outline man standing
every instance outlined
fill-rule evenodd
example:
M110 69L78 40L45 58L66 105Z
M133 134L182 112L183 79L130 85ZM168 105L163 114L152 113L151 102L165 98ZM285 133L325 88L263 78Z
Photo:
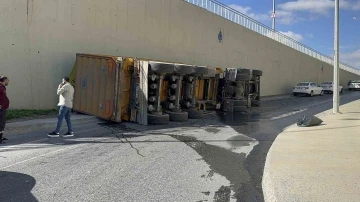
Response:
M4 142L3 141L7 140L7 139L3 137L3 132L5 128L6 120L6 111L9 107L9 100L6 93L6 87L9 83L9 79L8 78L4 76L0 76L0 144Z
M48 134L48 137L59 137L60 128L61 128L64 117L65 118L68 128L68 132L63 135L63 137L69 137L74 136L74 134L72 130L71 117L71 113L73 106L73 102L74 90L73 86L69 83L69 79L68 77L64 77L61 84L59 84L57 91L57 95L59 95L59 101L58 106L60 107L59 111L58 120L57 126L54 132Z

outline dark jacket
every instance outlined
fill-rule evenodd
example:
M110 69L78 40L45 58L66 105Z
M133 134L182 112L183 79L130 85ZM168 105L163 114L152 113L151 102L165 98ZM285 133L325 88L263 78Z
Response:
M3 107L0 109L8 109L9 107L9 100L6 93L6 87L2 84L0 82L0 105Z

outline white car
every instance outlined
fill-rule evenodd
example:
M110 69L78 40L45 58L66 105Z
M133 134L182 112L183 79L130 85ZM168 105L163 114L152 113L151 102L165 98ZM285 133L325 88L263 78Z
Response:
M333 93L333 82L331 81L327 81L329 82L323 82L321 85L322 89L323 87L324 93ZM339 85L339 92L342 93L343 91L343 86Z
M349 92L350 91L355 91L360 89L360 80L354 81L355 80L351 81L350 81L348 85Z
M324 95L324 91L322 87L313 82L302 82L293 87L293 94L294 96L301 95L307 95L313 97L311 96L318 95Z

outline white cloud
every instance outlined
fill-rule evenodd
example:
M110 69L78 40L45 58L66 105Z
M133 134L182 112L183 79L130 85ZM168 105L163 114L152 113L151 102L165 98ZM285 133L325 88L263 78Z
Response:
M323 15L328 15L334 9L335 5L335 4L334 0L294 0L296 1L292 1L277 5L277 8L281 9L279 11L298 12L309 12L314 14ZM341 0L340 3L340 8L350 10L360 10L360 0Z
M296 17L292 12L283 10L279 10L275 12L276 14L276 21L282 24L291 24L296 22L300 20L300 18L296 18ZM269 13L272 13L272 10L270 10Z
M246 15L255 20L259 21L263 21L270 20L271 15L268 15L259 13L257 14L252 12L251 9L252 11L251 7L244 7L239 5L233 4L229 5L228 6L240 12L245 15Z
M329 15L333 10L335 5L334 0L294 0L281 4L277 4L276 16L279 23L286 24L290 24L295 23L302 20L314 20L321 16L331 16ZM350 10L360 10L360 0L340 0L340 8ZM304 13L306 12L310 14L306 17L300 17L300 12Z
M279 32L299 42L303 40L304 38L301 34L295 33L291 31L283 32L281 31Z
M272 20L271 16L272 12L272 10L268 11L268 13L267 14L261 13L256 13L252 12L252 8L247 6L246 7L234 4L228 5L228 6L255 20L262 22L266 21L270 21ZM280 10L276 12L276 19L277 23L286 24L290 24L296 22L300 20L301 19L293 15L294 14L290 11L289 11Z
M358 68L360 68L360 48L352 52L341 53L340 55L340 59L341 61L350 65L352 65Z
M304 40L304 38L301 34L290 31L285 32L283 31L277 31L283 35L287 36L294 40L298 42L302 42L300 41ZM275 38L279 37L279 34L277 33L275 33L271 31L270 31L265 34L265 36L266 36L270 38L276 37Z
M297 1L292 1L281 4L280 3L277 7L281 9L281 10L290 11L300 11L311 12L321 14L327 14L331 9L332 11L335 5L335 4L333 0L295 0ZM360 2L359 0L353 1L347 0L343 0L341 1L340 2L340 8L356 10L360 8Z
M309 38L314 38L314 35L310 33L310 34L305 35Z
M334 0L293 0L288 2L277 5L276 14L276 22L282 24L287 24L285 25L293 24L300 21L307 20L315 20L321 16L330 16L329 13L333 12L334 6ZM270 10L266 13L257 13L253 12L252 8L247 6L242 6L235 4L228 5L228 6L250 17L251 18L261 22L267 21L271 21L271 16L272 10ZM360 0L340 0L340 6L342 9L353 10L360 10ZM300 13L305 13L309 13L305 18L304 15L300 15Z

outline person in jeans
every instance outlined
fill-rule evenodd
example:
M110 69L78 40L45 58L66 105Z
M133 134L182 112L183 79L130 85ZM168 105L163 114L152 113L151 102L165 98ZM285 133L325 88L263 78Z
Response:
M68 130L69 131L62 136L64 137L69 137L74 136L74 134L72 130L71 117L71 113L73 106L74 89L72 85L69 83L69 79L68 77L64 77L62 82L58 87L57 91L57 95L59 95L59 101L58 106L60 107L59 111L57 127L56 127L55 131L52 132L48 134L48 137L59 137L60 128L61 128L64 117L65 119L67 124Z
M6 120L6 112L9 107L9 100L6 93L6 87L9 83L9 79L7 77L1 76L0 77L0 144L5 142L4 141L8 139L3 137L3 132L5 128Z

